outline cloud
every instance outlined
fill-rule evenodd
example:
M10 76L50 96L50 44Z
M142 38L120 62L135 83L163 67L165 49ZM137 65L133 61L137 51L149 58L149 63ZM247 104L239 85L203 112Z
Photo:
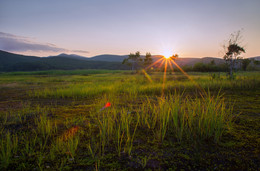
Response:
M88 51L80 50L73 50L73 52L78 53L90 53Z
M25 52L29 51L34 52L48 52L65 53L63 52L72 53L70 52L77 53L88 53L88 51L80 50L71 50L63 48L57 47L56 45L48 43L40 43L32 41L32 39L31 38L19 36L7 33L1 32L0 33L0 49L3 50L13 52Z

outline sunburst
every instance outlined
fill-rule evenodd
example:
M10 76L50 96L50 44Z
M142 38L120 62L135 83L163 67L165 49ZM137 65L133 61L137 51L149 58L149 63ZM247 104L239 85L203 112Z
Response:
M173 52L170 50L164 50L164 52L162 54L163 57L167 59L168 59L172 56Z
M146 73L146 76L150 79L148 80L152 82L151 78L145 71L146 70L156 65L157 64L159 64L159 68L161 68L163 65L164 67L163 81L162 88L162 96L164 96L164 92L166 80L167 71L168 69L167 67L169 66L172 72L174 72L173 65L175 65L187 78L193 82L195 86L197 86L204 94L205 92L205 90L201 88L199 84L192 79L175 61L178 57L178 54L173 54L169 52L171 51L165 51L163 55L157 60L153 63L147 67L145 68L144 72Z

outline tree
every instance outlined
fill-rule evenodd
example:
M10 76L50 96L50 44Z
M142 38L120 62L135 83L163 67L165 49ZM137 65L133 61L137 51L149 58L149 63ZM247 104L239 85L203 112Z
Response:
M233 71L236 65L237 59L242 52L246 53L245 52L244 48L239 45L237 44L239 44L241 40L241 35L239 30L237 33L231 34L230 38L228 42L228 45L224 45L223 47L225 51L224 59L227 63L229 66L229 75L232 80L233 78Z
M127 65L131 67L131 70L133 70L133 64L130 60L129 62L130 55L132 56L134 54L130 54L128 57L129 58L125 58L122 63L123 64Z
M145 68L150 66L152 63L153 62L151 53L147 52L145 57L144 60L144 66ZM148 67L147 69L149 69Z
M135 53L130 53L128 56L128 58L124 59L122 63L122 64L126 64L132 67L130 68L133 70L135 69L136 71L141 64L142 66L142 59L140 55L140 52L138 51L134 54Z
M169 58L173 60L174 60L178 58L180 56L178 54L174 54Z
M215 66L216 65L214 60L211 60L210 63L210 65Z

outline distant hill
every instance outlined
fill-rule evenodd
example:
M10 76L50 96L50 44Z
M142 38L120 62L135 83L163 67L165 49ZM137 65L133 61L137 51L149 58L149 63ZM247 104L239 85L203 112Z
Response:
M255 56L257 57L252 57L248 59L253 59L259 61L260 61L260 56Z
M40 59L39 57L33 56L27 56L16 54L11 53L4 51L0 50L0 59L1 65L11 65L15 63L22 62L26 62L39 61Z
M89 58L89 60L98 61L103 61L118 62L123 62L124 59L129 57L127 56L129 55L122 55L124 56L117 55L103 54L105 55L100 55Z
M206 64L210 63L213 60L214 61L216 65L225 63L225 61L223 59L219 58L211 57L195 58L190 58L186 57L188 58L178 58L174 61L180 66L193 66L195 64L200 62ZM156 61L163 57L159 55L155 55L154 57L153 55L153 60Z
M87 57L74 54L68 54L62 53L62 54L55 56L50 56L47 58L56 57L62 57L74 59L86 60L90 59L88 58Z
M115 62L123 62L124 59L128 57L128 55L113 55L109 54L99 55L93 57L89 57L81 56L73 54L68 54L62 53L62 54L55 56L50 56L47 58L60 57L64 57L74 59L86 60L91 61L98 61Z
M108 54L95 56L90 58L82 56L71 54L62 54L55 56L44 57L28 56L11 53L0 50L0 71L28 71L47 70L51 70L55 69L60 70L85 69L114 69L119 70L130 69L130 67L122 64L123 60L129 56L127 55L110 55ZM208 57L202 58L178 58L174 61L180 66L193 66L197 63L202 63L206 64L212 62L213 60L216 65L220 64L224 64L226 62L222 58ZM163 57L159 55L153 55L152 58L154 62ZM256 56L248 59L254 59L260 61L260 56ZM158 61L158 66L160 63Z
M129 67L124 65L120 62L95 61L87 60L76 57L77 58L73 58L66 56L42 57L37 57L21 55L11 53L3 51L0 51L0 71L29 71L50 70L63 70L84 69L111 69L120 70L129 69Z
M70 54L72 55L65 54L61 54L57 56L50 56L53 57L64 57L74 59L78 59L92 61L97 61L116 62L123 62L124 59L129 57L127 56L129 55L116 55L108 54L100 55L92 57L86 57ZM192 66L196 63L200 62L205 63L210 63L213 59L215 63L216 64L220 64L224 63L224 60L220 58L210 57L205 57L203 58L178 58L176 59L176 63L181 66L185 66L186 65L188 66ZM157 61L159 59L163 57L164 56L158 55L153 55L152 57L153 61ZM143 58L144 58L144 56L140 56Z
M20 55L7 52L3 51L0 50L0 71L5 71L12 70L13 66L19 63L33 63L41 61L39 57L29 56Z

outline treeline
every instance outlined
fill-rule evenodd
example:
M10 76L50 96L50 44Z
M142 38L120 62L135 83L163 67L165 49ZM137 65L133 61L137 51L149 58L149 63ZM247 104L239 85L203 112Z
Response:
M192 66L183 66L181 67L184 71L189 72L228 72L229 70L229 65L226 63L218 64L217 65L213 59L210 63L205 63L199 62L195 64ZM238 61L235 66L235 71L260 71L260 61L259 61L252 59L243 59L239 61ZM164 71L164 66L160 67L162 68L155 68L155 70L160 71ZM176 67L174 67L174 71L181 71ZM169 69L168 67L168 71L171 71L170 67Z
M206 64L201 62L194 64L194 66L184 66L183 69L188 72L188 71L203 72L227 72L228 70L228 65L226 63L222 64L215 64L214 60L213 59L210 63Z

